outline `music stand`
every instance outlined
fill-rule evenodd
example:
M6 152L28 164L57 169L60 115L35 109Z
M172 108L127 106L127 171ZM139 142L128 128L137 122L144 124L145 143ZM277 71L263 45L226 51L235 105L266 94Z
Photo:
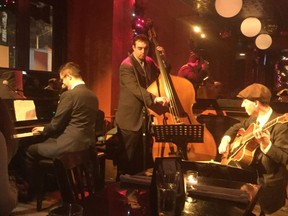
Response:
M152 127L154 131L155 141L158 142L172 142L176 144L177 148L177 156L179 156L186 160L187 160L187 148L186 144L189 142L198 143L203 143L203 141L204 125L200 124L191 125L191 124L179 124L175 125L155 125Z

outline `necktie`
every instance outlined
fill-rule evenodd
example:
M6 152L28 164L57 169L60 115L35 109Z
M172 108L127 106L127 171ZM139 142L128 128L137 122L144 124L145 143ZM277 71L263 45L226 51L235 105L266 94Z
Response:
M144 71L145 71L145 62L143 61L141 61L140 64Z
M144 72L145 78L147 74L146 75L145 62L143 61L141 61L140 64Z

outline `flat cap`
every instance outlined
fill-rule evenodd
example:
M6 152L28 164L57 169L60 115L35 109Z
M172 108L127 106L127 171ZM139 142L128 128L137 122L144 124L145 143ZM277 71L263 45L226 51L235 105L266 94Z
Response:
M238 93L237 97L254 101L255 100L257 100L263 103L267 103L268 104L270 103L271 95L271 91L265 86L261 84L257 83L253 83Z

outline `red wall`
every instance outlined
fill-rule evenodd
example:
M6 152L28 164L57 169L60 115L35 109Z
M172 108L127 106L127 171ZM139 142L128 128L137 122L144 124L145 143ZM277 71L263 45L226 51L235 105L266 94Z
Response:
M132 32L131 25L134 0L108 0L102 1L88 0L84 1L74 0L68 0L68 38L67 42L68 50L68 61L74 61L81 65L83 72L83 77L89 87L96 93L99 98L100 104L100 109L104 110L107 117L113 117L117 108L119 92L118 69L121 62L129 53L131 46ZM224 96L227 97L233 96L241 88L255 81L262 82L273 82L273 60L272 56L276 53L262 52L255 52L252 48L247 54L247 60L235 60L236 50L235 41L223 40L211 41L205 47L207 55L206 58L210 63L210 70L215 80L220 81L223 85ZM182 1L169 1L169 5L165 7L166 2L162 0L136 0L144 3L144 12L145 18L151 18L158 35L158 43L165 48L167 57L172 66L171 74L176 74L180 67L187 62L190 49L189 46L189 40L191 37L191 31L188 24L177 18L177 13L181 13L182 17L192 12L182 6ZM282 42L273 42L279 49L288 47L287 39ZM263 66L261 58L266 54L268 58L267 66Z
M113 8L113 0L109 0L101 1L101 5L94 0L87 0L83 1L75 0L68 0L68 16L67 21L68 25L67 32L67 42L68 46L67 57L67 61L73 61L79 64L82 70L82 76L88 87L92 89L99 98L100 105L100 109L104 110L109 115L111 99L112 79L111 75L112 67L112 46Z
M92 89L99 98L100 108L104 111L107 118L113 117L118 104L118 94L119 90L118 79L118 69L121 62L127 55L129 48L130 50L132 36L131 31L131 13L134 0L125 1L109 0L102 1L88 0L84 1L74 0L68 0L68 39L67 41L68 51L67 55L68 61L75 61L81 66L83 73L83 77L88 86Z

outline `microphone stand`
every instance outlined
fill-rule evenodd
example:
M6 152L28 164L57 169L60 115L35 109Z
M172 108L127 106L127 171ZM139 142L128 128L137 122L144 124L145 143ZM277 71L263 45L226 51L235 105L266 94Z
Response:
M19 92L23 92L23 90L21 90L15 89L8 84L4 84L4 83L2 84L8 87L9 90L10 88L10 92L11 91L18 95L22 98L27 98L25 96L19 93Z

